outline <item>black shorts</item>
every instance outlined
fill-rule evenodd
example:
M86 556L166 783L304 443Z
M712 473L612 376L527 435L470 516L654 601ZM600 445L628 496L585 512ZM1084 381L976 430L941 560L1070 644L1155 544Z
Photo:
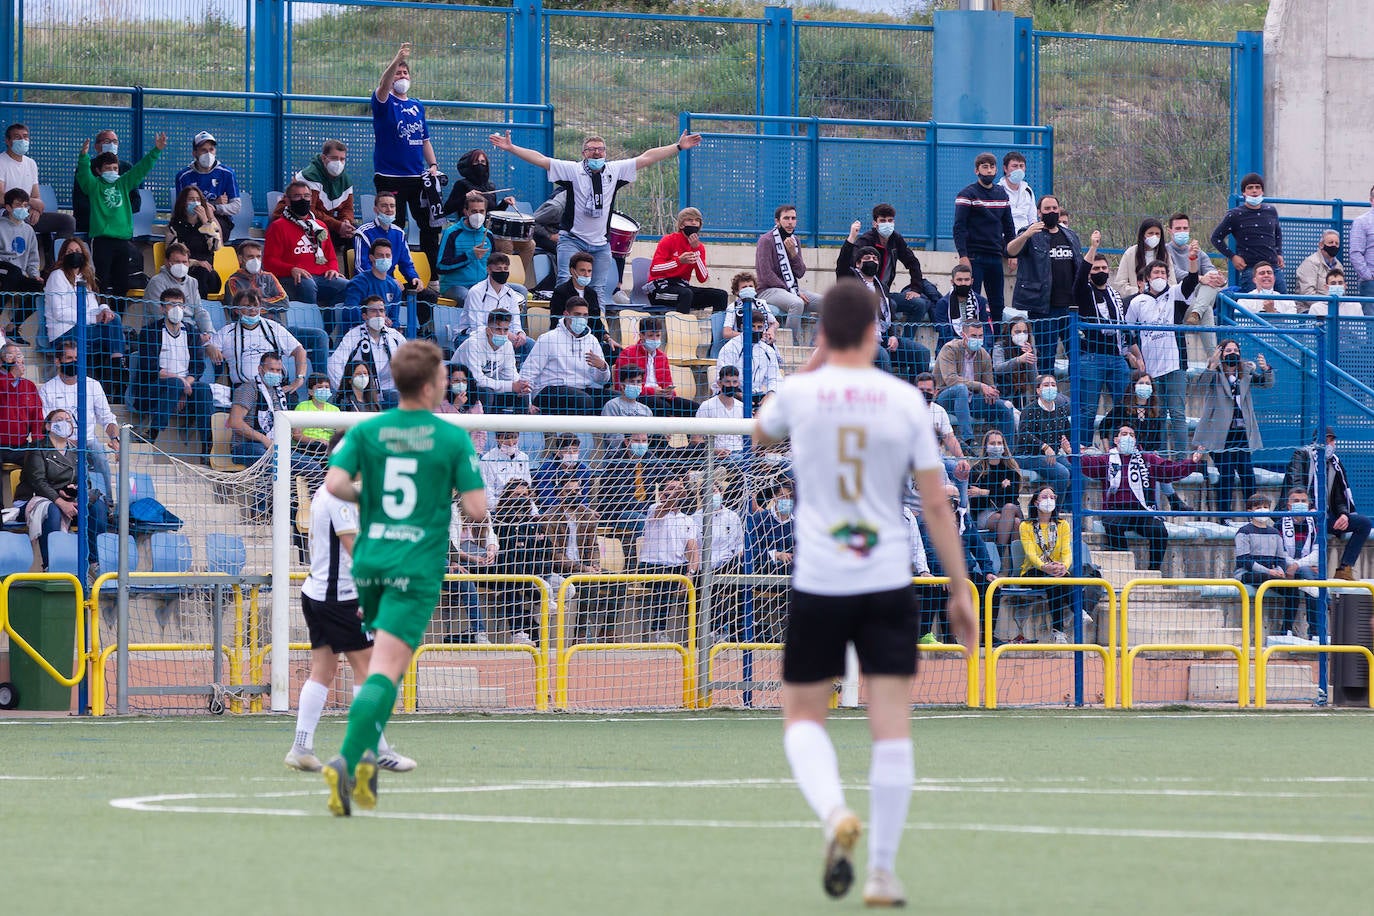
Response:
M841 596L818 595L791 589L783 662L783 681L790 683L812 683L842 676L844 672L846 645L852 641L857 653L861 671L867 675L913 676L917 667L918 616L911 587L887 591Z
M371 634L364 632L357 599L351 599L335 602L317 601L302 593L301 604L309 635L312 648L329 648L338 653L352 652L371 648L373 644Z

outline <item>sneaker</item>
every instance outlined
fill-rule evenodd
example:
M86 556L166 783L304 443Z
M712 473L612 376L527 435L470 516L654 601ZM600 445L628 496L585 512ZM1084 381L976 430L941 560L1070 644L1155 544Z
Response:
M477 632L472 639L473 644L480 645L490 645L491 641L487 633L483 632Z
M866 907L904 907L906 903L905 891L901 881L891 872L884 869L869 868L863 891L863 899Z
M621 289L617 289L613 294L612 299L615 304L620 305L628 305L632 303L629 295Z
M512 644L529 646L533 646L534 642L530 636L526 631L518 631L513 633L510 640Z
M320 772L324 766L311 749L293 746L285 757L285 766L304 772Z
M375 809L377 801L377 772L380 764L377 757L373 751L365 751L353 773L352 798L353 804L360 809L367 810Z
M1337 567L1332 578L1349 581L1354 581L1353 568L1348 565L1342 565Z
M346 817L351 815L350 797L353 791L353 782L347 771L346 764L342 756L337 756L324 765L322 772L329 789L328 808L336 816Z
M1056 644L1068 644L1069 640L1065 633L1057 629L1053 629L1050 631L1051 635L1051 641Z
M935 637L933 633L928 632L919 639L918 644L921 645L942 645L942 643Z
M378 767L393 772L409 772L415 770L417 766L416 761L398 753L393 749L379 756L376 762Z
M833 812L826 824L826 840L823 879L823 887L827 895L833 898L843 897L849 890L853 881L852 853L862 831L860 819L848 808L841 808Z

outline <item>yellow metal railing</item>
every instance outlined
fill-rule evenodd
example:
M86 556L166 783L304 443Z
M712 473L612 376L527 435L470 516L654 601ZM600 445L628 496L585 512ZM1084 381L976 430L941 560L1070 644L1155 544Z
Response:
M1272 589L1285 588L1331 588L1365 590L1374 598L1374 584L1362 581L1340 580L1286 580L1272 579L1261 583L1256 591L1254 602L1255 705L1259 709L1267 706L1267 669L1269 661L1275 653L1294 654L1360 654L1366 658L1369 672L1374 675L1374 653L1367 647L1360 645L1309 645L1305 646L1287 645L1264 647L1263 603L1265 595ZM1374 709L1374 676L1369 678L1368 706Z
M85 606L84 592L80 579L69 573L25 573L14 573L0 580L0 630L7 634L12 645L16 646L31 658L47 674L64 687L73 687L80 683L85 677L90 656L86 645L86 628L82 610ZM12 628L9 618L9 593L12 586L19 582L44 582L67 582L74 588L75 614L75 653L72 662L74 670L70 677L60 672L20 634Z
M1123 586L1121 596L1121 644L1127 647L1122 658L1122 704L1125 709L1133 708L1133 671L1136 658L1140 653L1162 651L1219 653L1234 656L1238 667L1238 705L1242 708L1249 706L1249 666L1247 656L1250 645L1250 613L1249 596L1243 584L1237 579L1173 578L1132 579ZM1147 587L1181 588L1219 586L1235 589L1239 594L1242 606L1241 619L1241 642L1240 646L1218 643L1151 643L1129 646L1128 628L1130 595L1135 590Z
M996 664L1004 653L1023 651L1054 652L1091 652L1102 658L1104 667L1104 704L1109 708L1116 706L1116 659L1118 655L1117 595L1111 583L1104 579L1092 577L1003 577L988 584L984 596L985 607L984 632L986 650L985 673L985 707L991 709L997 708L996 676ZM996 610L995 596L999 589L1008 586L1021 586L1044 589L1049 586L1099 586L1107 591L1109 600L1108 619L1108 646L1104 647L1095 643L1009 643L992 649L993 633Z

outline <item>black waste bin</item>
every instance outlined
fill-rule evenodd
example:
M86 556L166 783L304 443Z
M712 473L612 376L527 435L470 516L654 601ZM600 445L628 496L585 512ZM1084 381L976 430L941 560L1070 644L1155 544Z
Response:
M74 667L76 610L73 588L69 582L52 580L18 582L8 590L9 626L63 676L71 676ZM72 704L72 689L56 681L21 648L11 641L10 652L11 680L18 694L19 710L69 711Z
M1333 594L1328 605L1331 616L1330 638L1331 644L1361 645L1374 649L1374 635L1371 631L1371 611L1374 605L1368 592L1351 590ZM1367 661L1362 655L1350 653L1332 654L1330 698L1332 705L1367 707L1370 671Z

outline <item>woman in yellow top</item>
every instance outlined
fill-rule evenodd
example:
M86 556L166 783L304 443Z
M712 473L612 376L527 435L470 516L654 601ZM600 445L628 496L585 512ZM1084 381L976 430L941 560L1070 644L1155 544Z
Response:
M1072 542L1069 522L1059 516L1056 492L1052 486L1044 486L1037 492L1031 518L1020 523L1020 538L1024 553L1024 561L1019 575L1027 577L1063 578L1069 575L1072 559ZM1046 586L1047 602L1050 607L1052 624L1051 636L1055 643L1069 643L1066 633L1073 604L1073 586Z

